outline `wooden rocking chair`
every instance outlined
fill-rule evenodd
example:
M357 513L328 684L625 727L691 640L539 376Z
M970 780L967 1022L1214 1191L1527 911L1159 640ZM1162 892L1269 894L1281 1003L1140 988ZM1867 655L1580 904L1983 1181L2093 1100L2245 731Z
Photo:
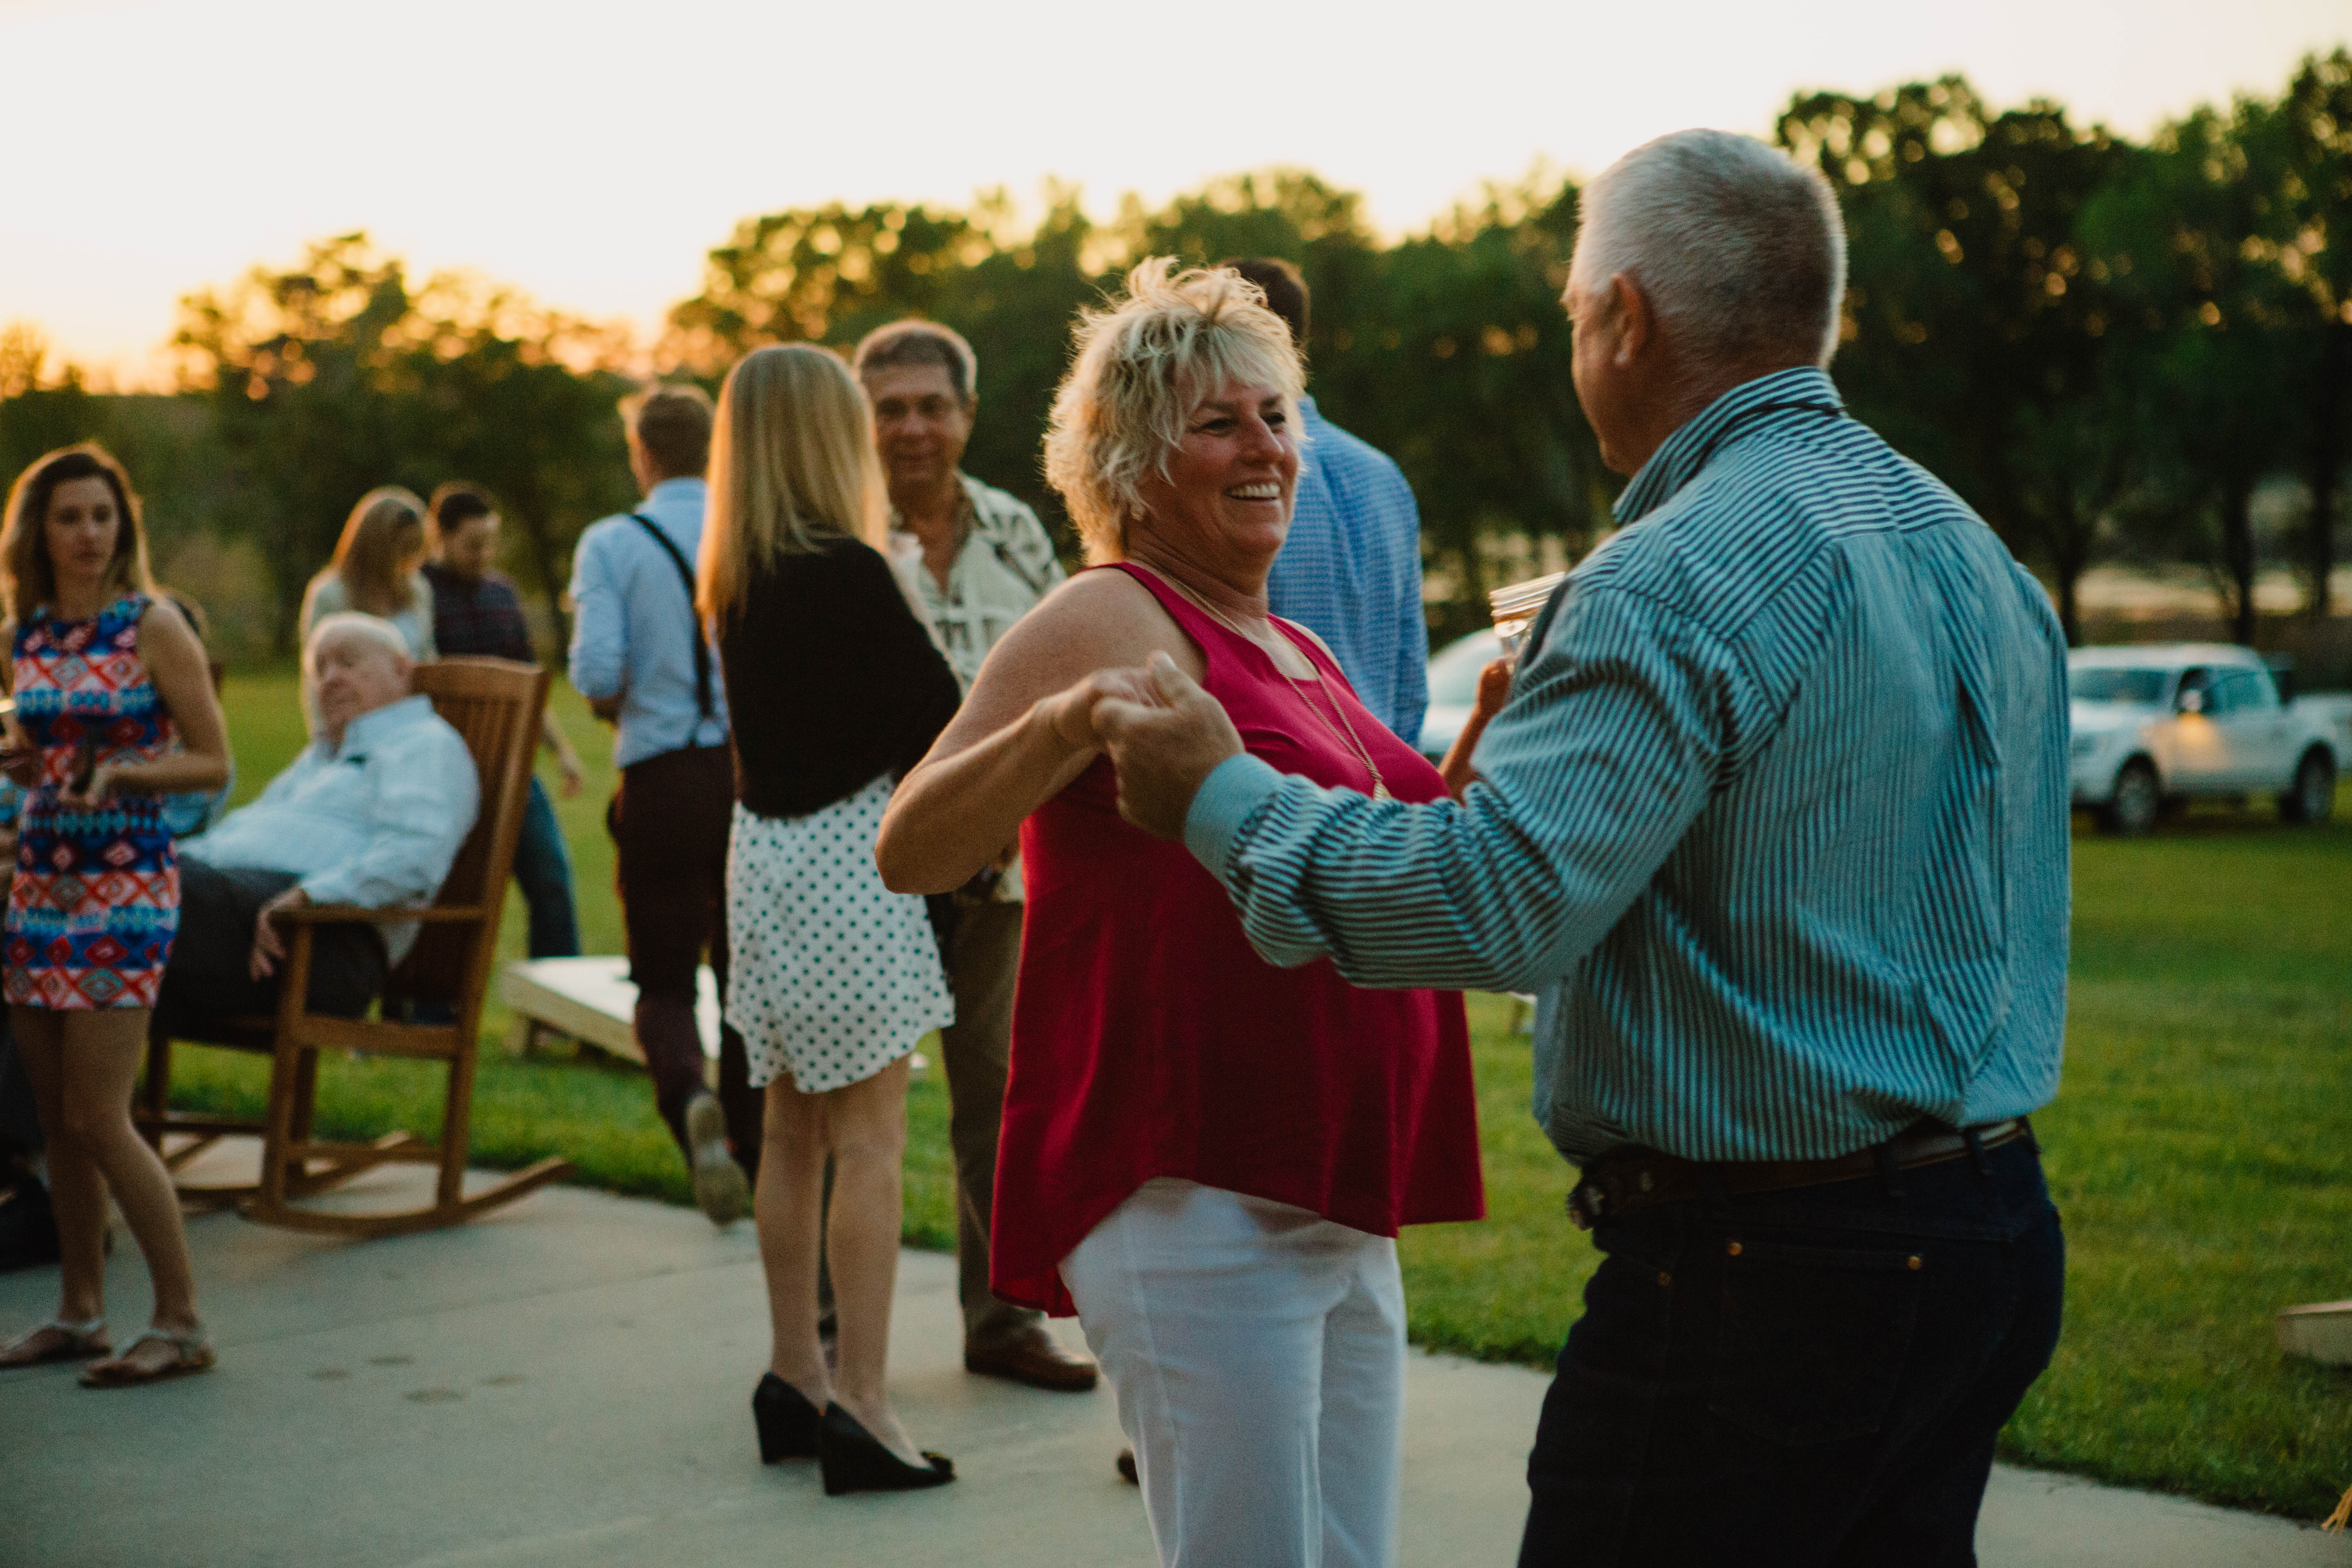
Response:
M468 1195L464 1191L480 1014L489 984L507 882L524 817L549 677L541 668L499 659L467 657L418 665L414 686L467 741L480 779L480 813L431 908L374 910L317 905L292 911L276 1016L230 1020L197 1042L273 1054L268 1112L260 1122L168 1109L171 1040L152 1038L137 1121L162 1150L171 1135L188 1134L194 1142L163 1152L175 1170L226 1133L260 1133L263 1142L258 1184L244 1187L182 1187L189 1197L243 1198L246 1216L276 1226L362 1237L404 1233L459 1224L572 1172L569 1161L547 1158ZM438 1143L399 1131L362 1144L323 1142L313 1136L318 1055L333 1048L446 1062L446 1113ZM306 1007L312 934L320 926L352 922L422 925L415 946L387 980L381 1021L312 1015ZM294 1206L290 1200L317 1194L387 1163L437 1164L436 1198L428 1206L396 1211L336 1212ZM396 1022L410 1003L436 1004L455 1013L449 1025Z

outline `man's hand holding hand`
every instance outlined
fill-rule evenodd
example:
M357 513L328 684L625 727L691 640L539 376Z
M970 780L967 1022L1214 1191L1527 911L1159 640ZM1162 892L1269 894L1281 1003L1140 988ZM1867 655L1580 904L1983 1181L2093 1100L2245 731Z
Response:
M1097 670L1055 696L1042 700L1042 714L1055 741L1072 752L1097 751L1103 743L1094 726L1093 715L1099 703L1115 699L1137 705L1155 706L1160 700L1150 671L1131 667Z
M1126 820L1161 839L1181 839L1192 801L1205 779L1221 763L1244 751L1241 738L1223 707L1163 653L1154 653L1147 674L1159 700L1156 707L1113 695L1105 697L1092 707L1093 726L1097 741L1110 754L1118 773L1119 812Z
M299 885L288 889L269 900L261 908L257 918L254 944L249 960L249 975L257 982L268 977L287 953L284 942L274 923L276 917L285 911L303 907L310 901Z

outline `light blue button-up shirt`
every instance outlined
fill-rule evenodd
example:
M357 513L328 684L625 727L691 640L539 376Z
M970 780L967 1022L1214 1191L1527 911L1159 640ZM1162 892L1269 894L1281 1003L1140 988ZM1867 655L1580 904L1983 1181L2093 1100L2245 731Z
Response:
M698 715L694 650L698 624L692 599L672 559L627 515L615 515L589 526L576 546L571 591L575 615L568 672L574 686L590 700L620 699L614 758L620 768L678 749L724 745L728 739L727 707L717 649L709 649L711 718ZM656 484L637 509L661 527L691 568L696 563L707 502L707 485L700 479L674 479Z
M2063 1018L2070 901L2064 641L2043 591L1958 497L1844 414L1827 375L1803 368L1757 379L1725 395L1661 447L1617 504L1622 528L1580 566L1535 626L1510 700L1484 737L1464 805L1377 803L1235 757L1213 773L1189 814L1186 842L1231 891L1255 948L1282 965L1328 955L1359 984L1538 991L1536 1114L1561 1152L1580 1163L1629 1142L1701 1160L1822 1159L1868 1146L1927 1116L1962 1126L2031 1112L2056 1092Z
M382 909L429 903L436 894L479 811L479 783L470 752L459 733L435 712L427 697L413 695L352 720L337 746L317 739L251 803L231 813L210 831L179 845L180 852L223 869L249 868L296 874L311 901ZM388 956L396 965L413 944L417 927L411 924L383 929Z
M1272 612L1310 628L1327 643L1364 706L1411 746L1418 746L1427 703L1428 635L1423 611L1419 517L1415 499L1397 465L1381 452L1321 417L1311 396L1298 399L1304 440L1288 535L1268 574L1267 593Z

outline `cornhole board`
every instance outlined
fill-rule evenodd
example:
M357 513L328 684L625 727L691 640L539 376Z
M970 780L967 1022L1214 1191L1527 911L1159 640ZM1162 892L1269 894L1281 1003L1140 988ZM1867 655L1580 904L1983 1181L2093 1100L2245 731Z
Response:
M2299 1306L2279 1312L2276 1321L2277 1340L2283 1351L2336 1364L2352 1364L2352 1300Z
M617 1057L643 1062L631 1025L638 990L629 979L625 956L605 955L509 962L500 975L500 996L516 1016L516 1047L526 1046L531 1026L576 1038ZM705 1058L718 1058L720 1005L713 972L706 965L698 969L697 1018Z

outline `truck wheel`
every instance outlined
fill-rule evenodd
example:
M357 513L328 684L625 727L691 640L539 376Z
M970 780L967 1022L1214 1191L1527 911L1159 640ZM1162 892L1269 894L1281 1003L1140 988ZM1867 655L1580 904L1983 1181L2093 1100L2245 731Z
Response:
M2291 784L2277 797L2280 820L2292 825L2317 825L2330 820L2334 812L2336 778L2333 761L2316 747L2306 752L2298 764Z
M2152 765L2145 758L2135 758L2126 763L2119 772L2111 798L2100 813L2101 825L2107 833L2124 837L2142 837L2154 827L2164 805L2159 784Z

